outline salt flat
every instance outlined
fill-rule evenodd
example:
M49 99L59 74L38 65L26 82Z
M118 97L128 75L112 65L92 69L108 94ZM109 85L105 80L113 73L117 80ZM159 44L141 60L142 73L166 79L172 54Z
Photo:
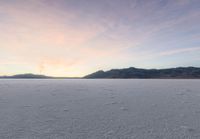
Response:
M139 79L128 80L118 79L101 79L97 80L93 79L89 80L81 79L57 80L39 80L35 79L29 80L12 80L2 79L0 82L0 139L200 139L200 80L189 80L151 79L147 80Z

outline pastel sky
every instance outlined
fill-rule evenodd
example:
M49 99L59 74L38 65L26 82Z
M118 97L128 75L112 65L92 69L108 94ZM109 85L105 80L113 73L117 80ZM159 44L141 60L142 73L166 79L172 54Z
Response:
M25 73L46 74L44 75L58 76L79 77L98 70L108 70L114 68L139 67L140 68L166 68L184 66L196 66L200 67L200 0L0 0L0 75L9 75Z

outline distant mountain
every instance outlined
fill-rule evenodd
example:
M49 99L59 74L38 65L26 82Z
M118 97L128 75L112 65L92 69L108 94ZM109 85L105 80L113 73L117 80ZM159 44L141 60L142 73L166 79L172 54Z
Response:
M19 74L11 76L0 76L0 79L80 79L80 77L56 77L41 75L29 73L26 74Z
M8 76L0 76L0 78L15 78L16 79L20 78L31 79L35 79L33 78L38 79L42 79L53 78L48 76L43 75L31 74L16 74L18 75Z
M82 78L87 79L106 78L127 78L150 79L162 78L165 79L169 78L170 79L200 79L200 68L196 67L183 67L164 69L145 69L130 67L131 68L118 69L114 69L107 71L105 71L101 70L91 74L87 75ZM29 74L19 74L11 76L0 76L0 79L4 78L7 79L81 79L77 77L54 77L42 75L27 73Z
M88 75L83 78L145 78L182 78L186 79L193 78L200 78L200 68L194 67L183 67L164 69L143 69L131 67L130 68L120 69L114 69L107 71L103 71L101 70L94 73Z

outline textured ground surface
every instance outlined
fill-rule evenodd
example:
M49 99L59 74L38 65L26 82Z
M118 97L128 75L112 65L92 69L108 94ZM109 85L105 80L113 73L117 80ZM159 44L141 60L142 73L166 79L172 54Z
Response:
M200 80L106 80L102 79L98 80L80 80L0 80L0 139L200 139Z

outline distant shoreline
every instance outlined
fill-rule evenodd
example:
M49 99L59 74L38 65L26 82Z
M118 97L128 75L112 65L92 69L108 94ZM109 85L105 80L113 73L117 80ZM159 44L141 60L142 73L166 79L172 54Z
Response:
M191 80L189 79L195 80L199 80L200 78L1 78L0 76L0 80L7 80L12 79L21 80L25 79L23 80L65 80L69 79L78 80L78 79L85 80L106 80L104 79L109 80L172 80L170 79L177 80Z
M55 77L43 75L34 74L30 73L24 74L19 74L11 76L0 76L0 79L200 79L200 68L198 67L182 67L163 69L145 69L130 67L131 68L117 69L112 69L108 71L105 71L101 70L85 76L83 77Z

